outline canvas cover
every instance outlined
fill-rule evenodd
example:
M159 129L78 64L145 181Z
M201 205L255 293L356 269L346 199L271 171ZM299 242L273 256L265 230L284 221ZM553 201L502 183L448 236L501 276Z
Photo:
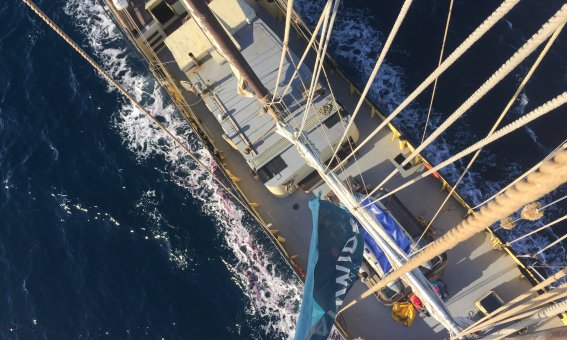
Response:
M407 236L401 229L401 228L391 215L384 209L375 203L369 204L375 199L371 198L366 198L361 204L362 207L368 205L365 209L372 213L376 221L380 223L386 232L406 254L411 254L411 243ZM370 234L360 225L359 225L365 241L374 254L385 274L391 269L391 265L382 250Z

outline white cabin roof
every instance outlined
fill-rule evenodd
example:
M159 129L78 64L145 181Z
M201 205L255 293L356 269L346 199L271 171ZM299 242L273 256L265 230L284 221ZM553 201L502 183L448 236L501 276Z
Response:
M208 59L201 65L187 72L188 77L194 84L198 84L207 94L205 101L210 110L217 118L228 136L244 156L251 168L257 169L290 148L291 144L275 131L275 123L271 116L263 111L259 102L254 98L243 97L237 93L237 82L228 63L219 63L213 59ZM255 19L251 24L247 25L234 34L234 38L242 47L241 52L267 89L273 94L277 75L282 44L278 38L261 20ZM315 98L313 104L320 117L311 108L305 127L306 133L325 128L319 124L338 110L330 95L326 94ZM299 125L303 116L306 101L302 96L303 88L299 79L295 77L289 92L283 99L290 113L285 119ZM279 95L290 79L294 69L289 54L283 64ZM312 73L303 65L300 69L300 76L308 87ZM246 153L247 145L244 135L256 152ZM321 140L323 147L326 143L319 134L312 141L317 144ZM306 163L297 154L297 161L302 167ZM295 63L299 63L297 57L291 53ZM337 130L336 135L341 136Z
M192 53L196 59L202 60L208 56L214 49L211 43L211 39L200 29L194 19L189 18L181 27L167 37L164 42L173 55L181 70L186 71L195 65L188 53ZM255 11L242 0L214 0L209 5L210 8L222 24L227 31L233 34L242 28L256 16Z

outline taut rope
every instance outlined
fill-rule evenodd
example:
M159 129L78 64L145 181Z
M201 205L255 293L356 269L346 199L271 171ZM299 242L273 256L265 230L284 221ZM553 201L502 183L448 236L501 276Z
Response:
M567 181L567 150L561 150L553 159L545 162L540 166L539 171L531 174L523 181L508 189L485 206L477 213L469 217L418 253L407 262L379 281L375 285L338 312L342 313L358 302L376 292L408 272L419 267L419 265L452 248L493 224L497 221L513 213L528 203L536 200L555 189Z
M376 63L357 104L353 112L349 122L337 146L337 148L333 154L325 170L327 170L340 149L340 147L347 135L350 128L354 122L357 115L367 95L373 84L375 78L396 35L408 12L413 0L405 0L405 1L401 9L385 43L380 53Z
M364 141L357 146L353 152L342 160L333 170L337 169L341 165L347 162L350 158L376 135L383 128L389 123L435 80L442 74L471 47L502 18L516 5L518 4L520 0L505 0L501 5L458 46L443 62L440 66L436 69L390 114Z
M449 28L454 0L450 0L450 3L446 23L443 39L438 62L438 67L440 66L443 60L444 51ZM440 78L435 78L432 91L431 97L424 129L421 140L422 143L425 138L428 127L429 122L435 97L438 80Z

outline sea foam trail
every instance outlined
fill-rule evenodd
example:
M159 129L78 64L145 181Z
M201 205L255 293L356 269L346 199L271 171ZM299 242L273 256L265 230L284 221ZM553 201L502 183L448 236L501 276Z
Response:
M152 157L158 156L166 161L166 174L178 185L186 189L191 196L199 200L202 210L214 218L227 247L232 251L234 259L224 260L234 279L248 297L247 313L251 322L261 318L265 335L286 337L292 335L301 297L301 284L268 242L268 248L258 242L258 226L243 211L241 207L235 205L209 174L200 168L177 146L171 143L165 134L150 122L145 115L129 103L125 103L113 116L113 123L121 136L126 147L133 152L141 163ZM217 168L215 161L190 129L187 123L165 98L161 90L149 73L138 71L131 67L133 56L127 48L127 43L102 6L93 0L69 0L65 7L65 13L72 17L75 24L90 47L90 51L109 73L154 115L159 115L165 126L181 140L188 141L193 152L211 169ZM152 192L148 191L140 200L140 206L154 222L161 223L159 209L151 204ZM185 249L169 249L171 260L182 269L191 261ZM277 263L282 264L285 268L275 268ZM156 230L156 235L166 236Z

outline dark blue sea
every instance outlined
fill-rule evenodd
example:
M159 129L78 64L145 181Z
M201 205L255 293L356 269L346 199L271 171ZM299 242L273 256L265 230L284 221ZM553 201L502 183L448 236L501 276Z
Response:
M169 141L18 0L0 2L0 339L92 339L193 339L285 338L292 332L303 287L253 220L232 203L214 181ZM150 76L149 72L96 0L57 0L39 2L40 7L162 121L199 154L202 161L215 168L213 160ZM524 1L461 62L440 79L432 127L453 111L561 5L561 1ZM371 96L387 113L436 66L448 1L415 2ZM564 107L486 150L460 191L471 202L478 204L545 157L567 137ZM344 3L335 26L334 57L362 87L402 2L368 2L349 0ZM432 161L437 162L483 136L531 65L531 57L425 153ZM567 33L563 32L512 110L508 123L565 90L567 83ZM496 7L490 2L456 1L446 55ZM419 140L429 98L424 95L396 121L410 140ZM566 233L567 226L560 225L518 245L517 252L530 253ZM524 224L501 236L509 239L565 214L565 203L549 207L544 218L536 223ZM539 257L537 264L565 265L565 251L561 243ZM306 20L312 22L322 1L299 0L297 5ZM443 172L450 179L457 179L462 164ZM563 187L543 200L548 203L567 194Z
M87 64L20 2L12 0L0 3L0 216L0 339L163 339L229 339L280 338L291 332L299 304L300 283L258 226L224 195L215 182L176 148ZM214 168L214 162L153 80L147 70L95 0L40 1L41 8L90 53L130 91L194 149L205 163Z

